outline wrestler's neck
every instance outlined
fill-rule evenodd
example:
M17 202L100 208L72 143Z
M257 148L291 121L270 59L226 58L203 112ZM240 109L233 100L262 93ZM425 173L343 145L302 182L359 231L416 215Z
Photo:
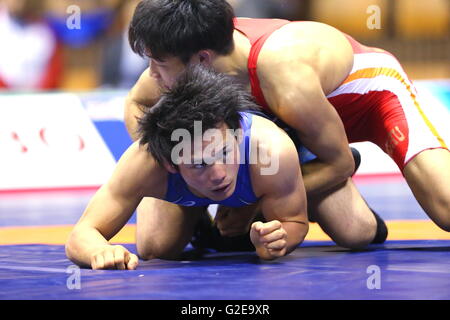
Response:
M215 55L212 64L213 68L219 72L227 74L236 78L240 83L246 84L249 82L248 69L247 67L249 54L251 46L249 41L244 35L237 31L234 31L234 49L230 54L226 55Z

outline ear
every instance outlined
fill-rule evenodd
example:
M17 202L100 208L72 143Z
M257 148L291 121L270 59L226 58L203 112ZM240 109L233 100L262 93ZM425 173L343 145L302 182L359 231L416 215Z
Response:
M165 161L164 160L164 164L163 165L166 170L170 173L174 174L178 172L178 170L176 166L172 164Z
M209 50L200 50L195 56L196 63L198 63L203 64L208 66L212 64L212 52Z

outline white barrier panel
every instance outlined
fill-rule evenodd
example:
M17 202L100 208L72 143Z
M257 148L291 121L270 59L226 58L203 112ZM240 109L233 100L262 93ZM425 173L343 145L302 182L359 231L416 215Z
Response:
M26 95L12 95L0 96L0 190L9 190L51 188L92 187L101 185L109 178L115 165L115 160L97 131L77 96L70 94L30 94Z

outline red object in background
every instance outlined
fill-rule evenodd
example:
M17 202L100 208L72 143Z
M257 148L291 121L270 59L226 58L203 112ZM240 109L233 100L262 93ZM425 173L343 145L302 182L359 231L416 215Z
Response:
M0 89L7 88L7 86L0 77Z
M54 51L49 61L41 79L38 85L35 89L44 90L48 90L58 88L62 77L63 67L63 62L62 45L56 42ZM0 89L8 89L11 87L0 77Z
M18 18L10 14L5 6L0 5L0 39L3 44L2 46L0 66L0 89L5 89L48 90L58 88L62 80L63 64L63 49L54 32L50 27L45 20L40 17Z
M43 90L54 89L58 87L62 77L63 65L62 49L62 45L58 43L55 44L55 49L51 58L47 66L46 71L43 75L38 88Z

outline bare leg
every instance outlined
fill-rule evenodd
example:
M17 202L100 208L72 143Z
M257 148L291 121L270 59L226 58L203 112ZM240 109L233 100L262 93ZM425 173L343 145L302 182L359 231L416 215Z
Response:
M405 178L417 200L421 206L431 219L441 228L446 231L450 231L450 151L443 149L425 150L411 160L406 166L403 171Z
M250 239L249 233L250 227L256 216L260 211L258 204L254 204L242 207L235 208L219 206L216 214L214 223L208 218L203 217L196 231L195 239L192 243L195 248L211 248L221 252L234 251L254 251L255 249Z
M191 239L196 225L201 213L205 211L205 207L184 207L154 198L144 198L137 209L137 228L136 243L139 256L143 259L161 258L164 259L175 259L181 254L185 247Z
M308 211L310 218L318 223L327 235L340 246L357 249L365 247L370 244L376 235L377 223L374 215L358 191L350 178L346 182L331 190L318 196L308 198Z
M260 207L258 203L250 205L236 208L221 206L223 205L219 205L215 219L216 225L222 236L230 237L244 234L249 232L252 223L257 214L260 213Z

